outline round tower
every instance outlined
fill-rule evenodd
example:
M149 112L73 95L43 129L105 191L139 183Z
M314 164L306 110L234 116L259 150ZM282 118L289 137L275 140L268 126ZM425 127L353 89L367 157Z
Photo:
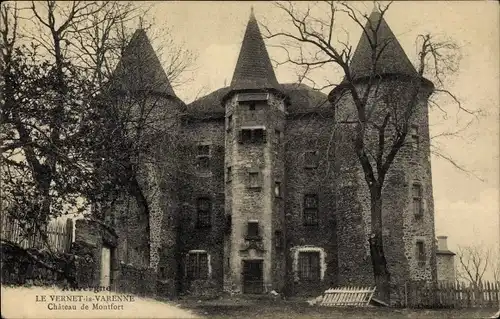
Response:
M180 129L180 114L186 106L176 95L144 30L138 28L130 39L113 74L108 88L112 96L118 112L123 112L124 123L135 123L126 129L133 139L138 139L147 146L137 148L142 152L138 158L130 158L130 166L137 165L137 172L131 172L134 179L128 187L124 212L117 219L117 229L120 239L117 256L122 262L152 268L159 271L161 279L169 278L174 279L176 266L176 235L174 222L178 204L177 195L178 190L175 170L178 160L173 154L177 154L174 143L172 143Z
M367 104L371 111L369 121L378 124L378 128L367 126L365 144L374 155L379 147L379 129L388 113L391 113L386 130L385 146L383 157L386 158L392 145L392 137L396 135L396 130L407 131L405 142L395 157L385 178L382 193L383 232L384 250L392 280L402 287L406 281L415 280L436 281L434 217L429 135L428 99L433 89L433 84L419 75L379 11L373 10L364 29L377 28L377 42L382 51L377 61L374 78L372 72L372 51L369 39L363 34L352 57L350 67L352 82L360 93L371 83L371 91ZM355 279L360 259L370 266L370 252L368 239L371 232L370 195L361 166L356 157L359 210L352 213L360 215L365 233L364 243L365 252L348 259L353 253L349 248L350 234L341 230L350 228L347 221L339 220L339 271ZM351 94L341 94L347 91L351 83L344 81L329 94L330 101L338 107L338 119L348 118L357 119L357 112ZM377 170L375 160L370 159L373 169ZM355 134L346 125L346 134ZM340 283L345 282L348 278L340 278Z
M284 231L283 212L284 154L281 142L284 130L285 112L285 98L276 79L257 21L252 11L247 26L230 87L222 102L225 107L226 121L225 150L225 176L226 180L225 199L225 211L229 226L224 239L224 252L226 263L224 267L224 289L247 293L260 293L274 289L283 283L284 274L281 270L284 264L284 258L280 258L275 252L276 242L280 240Z

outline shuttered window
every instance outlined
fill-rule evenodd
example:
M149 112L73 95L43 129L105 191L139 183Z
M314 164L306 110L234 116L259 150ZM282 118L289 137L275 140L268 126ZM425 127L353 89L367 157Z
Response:
M187 272L186 274L188 278L193 280L196 279L206 279L208 276L208 256L206 252L190 252L187 257L187 263L186 268Z
M300 280L315 281L320 280L320 256L319 252L299 252L298 267L298 275Z

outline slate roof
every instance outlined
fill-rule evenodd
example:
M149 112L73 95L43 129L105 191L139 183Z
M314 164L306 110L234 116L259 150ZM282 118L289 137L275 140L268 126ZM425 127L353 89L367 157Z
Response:
M256 19L252 10L246 29L242 43L239 56L235 68L230 86L231 90L248 90L277 89L279 86L270 59Z
M187 105L187 113L192 115L197 114L197 115L218 113L225 114L225 109L222 103L223 97L230 91L230 87L224 87L210 93L198 99Z
M378 24L377 37L379 51L383 50L378 60L376 70L377 74L399 74L413 76L419 75L409 59L387 23L378 10L374 10L369 17L365 27L371 39L375 38L371 32L370 25L372 29L376 29ZM356 49L351 59L350 68L354 79L365 77L370 75L371 65L371 47L367 35L363 33L359 41Z
M287 112L291 114L295 114L306 113L315 110L320 110L330 108L330 106L327 100L327 95L311 88L304 84L289 84L278 84L277 89L288 97L289 104L286 108ZM210 93L187 105L187 113L195 116L205 115L205 116L217 114L224 116L225 112L224 106L222 104L224 97L231 89L231 87L224 87Z
M327 95L304 84L290 83L280 85L281 90L288 98L289 105L286 107L286 111L290 114L306 113L314 110L315 111L323 110L331 108Z
M455 253L449 250L438 250L437 249L436 254L443 255L456 255Z
M141 29L137 29L133 35L129 43L126 47L118 64L111 78L109 88L114 91L123 91L128 92L143 91L165 95L177 98L165 72L146 34L145 30Z

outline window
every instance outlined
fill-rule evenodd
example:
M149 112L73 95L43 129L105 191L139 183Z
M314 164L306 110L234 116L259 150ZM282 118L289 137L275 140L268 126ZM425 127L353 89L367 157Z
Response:
M196 224L197 228L201 228L210 227L211 225L211 202L209 198L203 198L198 198L197 203L197 222Z
M259 172L249 172L248 175L248 187L251 188L259 188L261 187L260 176Z
M421 217L423 212L422 205L422 189L420 184L413 184L412 189L412 199L413 197L412 207L414 215L418 217Z
M206 279L208 276L208 256L206 252L189 252L187 258L187 272L186 274L189 279Z
M159 267L159 276L161 279L165 279L166 277L166 271L165 267Z
M231 166L228 166L227 169L226 174L227 172L226 182L231 182L232 178L232 173Z
M303 219L304 225L317 225L318 223L318 196L315 194L308 194L304 196L304 208Z
M266 136L265 129L261 128L256 128L252 129L242 129L240 132L240 142L243 143L262 143L266 141Z
M275 132L275 141L277 145L280 145L281 143L281 131L276 129Z
M275 233L275 246L278 250L279 249L283 248L283 235L282 231L278 230L276 230Z
M200 156L209 156L210 154L210 145L205 145L205 144L203 145L198 145L198 151L197 155Z
M420 265L426 264L425 263L426 259L425 248L425 244L423 240L418 240L416 243L416 258L419 264Z
M280 197L282 196L281 191L281 182L275 182L275 190L274 188L275 193L275 197L281 198Z
M316 151L307 151L305 154L305 159L304 157L305 162L304 164L305 168L317 168L318 166L318 152Z
M255 111L256 107L256 104L254 103L249 103L248 106L249 111Z
M196 164L198 169L207 170L210 168L210 145L202 144L204 145L198 145L197 150L197 164Z
M299 279L301 280L316 281L320 279L320 256L319 252L299 252L298 265Z
M256 130L252 130L253 135L252 138L253 138L252 142L257 143L262 143L264 140L264 130L262 129L254 129Z
M231 130L233 124L232 123L232 115L228 115L226 125L226 130L229 131Z
M230 233L231 232L232 222L232 216L230 215L226 215L225 222L225 227L226 233Z
M247 239L260 239L259 230L259 226L258 221L249 221L247 225Z
M412 126L410 131L411 137L412 151L414 155L418 154L419 148L419 141L418 126Z
M252 130L246 129L242 130L241 131L241 142L246 143L250 143L252 140Z

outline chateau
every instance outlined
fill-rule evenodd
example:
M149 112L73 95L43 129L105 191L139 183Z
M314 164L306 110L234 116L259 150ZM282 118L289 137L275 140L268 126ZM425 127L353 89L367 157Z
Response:
M315 294L337 285L374 285L368 240L370 232L370 197L363 172L352 146L351 131L345 119L353 119L354 106L348 95L342 95L342 84L326 95L302 84L278 83L253 11L249 19L230 86L219 89L187 105L177 97L144 31L140 29L135 32L114 74L113 91L123 97L147 90L162 112L171 115L163 122L181 145L174 150L173 141L157 140L157 155L162 165L145 164L143 182L149 216L142 216L134 198L125 198L115 209L114 223L118 239L117 247L111 251L111 258L121 263L154 270L158 279L158 293L193 293L209 290L248 294L267 293L273 290L298 295ZM436 281L435 239L427 100L433 85L423 80L418 107L407 141L397 156L386 178L383 199L385 252L394 287L404 287L404 282L412 280ZM379 61L383 89L406 83L418 74L387 24L382 19L378 35L383 39L391 39ZM367 39L363 34L352 57L351 68L355 76L355 85L363 85L369 70L370 48ZM371 22L379 21L381 15L374 11L370 17ZM147 67L135 65L149 58Z

